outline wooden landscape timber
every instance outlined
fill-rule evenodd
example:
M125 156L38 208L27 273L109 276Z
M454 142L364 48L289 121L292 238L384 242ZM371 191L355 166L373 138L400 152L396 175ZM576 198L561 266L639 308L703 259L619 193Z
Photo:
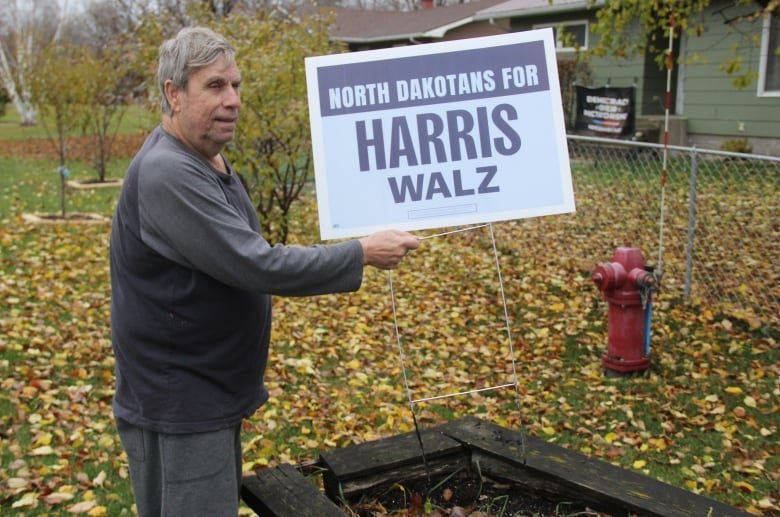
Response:
M355 501L363 494L409 480L444 474L469 466L483 475L520 486L530 494L576 499L605 514L663 517L733 517L750 515L742 510L646 476L474 417L466 417L420 432L426 457L423 463L417 435L413 432L322 453L317 464L323 476L324 494L294 468L288 465L260 471L245 478L242 497L251 508L264 516L290 517L302 514L300 508L320 508L316 515L345 515L332 501ZM283 507L284 500L291 500L292 507Z

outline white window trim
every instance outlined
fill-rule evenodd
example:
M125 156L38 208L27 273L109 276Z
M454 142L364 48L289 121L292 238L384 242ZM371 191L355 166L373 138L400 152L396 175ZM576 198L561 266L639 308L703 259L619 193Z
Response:
M576 20L564 21L556 23L549 23L533 25L533 29L564 27L574 25L585 25L585 43L578 50L587 50L589 45L589 22L586 18L581 20ZM560 44L557 38L557 30L556 33L556 39L555 43L556 47L556 52L573 52L578 49L574 47L565 47L559 46Z
M780 97L780 89L774 90L765 90L766 71L767 67L770 50L769 48L770 30L771 19L772 13L769 13L764 16L762 31L761 48L760 52L759 73L757 95L760 97ZM779 17L777 23L780 23L780 19Z

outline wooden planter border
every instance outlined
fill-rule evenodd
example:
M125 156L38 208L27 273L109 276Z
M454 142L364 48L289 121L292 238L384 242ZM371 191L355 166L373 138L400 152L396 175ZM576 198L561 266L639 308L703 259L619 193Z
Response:
M488 477L516 484L535 494L572 498L614 515L629 515L664 517L733 517L750 515L741 510L654 479L536 438L530 437L474 417L464 418L421 432L428 468L427 472L421 457L417 435L413 432L322 453L318 465L322 470L324 494L300 473L289 465L262 471L245 478L242 496L249 506L262 515L285 517L316 515L345 515L332 501L353 501L366 492L391 486L396 483L452 472L463 467L473 467ZM293 499L295 506L285 506L284 499Z
M53 213L45 213L41 214L29 213L22 213L22 219L27 223L47 225L70 224L88 225L97 224L104 224L110 222L110 219L100 214L91 213L69 212L64 219L59 214Z
M123 179L119 178L120 179L108 179L104 181L90 181L68 180L65 184L70 188L80 190L84 190L106 188L112 188L121 187L123 183Z

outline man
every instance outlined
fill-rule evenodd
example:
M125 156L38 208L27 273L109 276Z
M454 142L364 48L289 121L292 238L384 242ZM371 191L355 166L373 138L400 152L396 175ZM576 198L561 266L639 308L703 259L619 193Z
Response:
M270 295L310 295L357 290L361 285L364 264L393 269L408 251L417 248L420 242L410 233L389 230L339 244L307 247L271 246L260 236L257 216L244 188L220 152L234 135L240 104L239 87L241 79L233 48L220 35L204 28L189 28L160 47L158 81L162 96L162 124L152 132L130 164L113 220L110 251L112 294L111 323L117 382L113 408L121 441L127 453L138 515L197 516L237 515L241 475L240 423L269 398L262 381L267 360L271 321Z

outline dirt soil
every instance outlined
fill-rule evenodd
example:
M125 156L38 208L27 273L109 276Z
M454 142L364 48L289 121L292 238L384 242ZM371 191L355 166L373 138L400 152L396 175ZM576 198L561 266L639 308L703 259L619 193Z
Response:
M350 514L365 517L397 516L404 517L420 516L441 517L570 517L578 516L609 517L609 515L590 508L583 502L531 494L520 486L507 484L479 476L475 472L462 471L456 474L430 480L424 479L397 484L381 493L365 494L360 503L349 506Z

